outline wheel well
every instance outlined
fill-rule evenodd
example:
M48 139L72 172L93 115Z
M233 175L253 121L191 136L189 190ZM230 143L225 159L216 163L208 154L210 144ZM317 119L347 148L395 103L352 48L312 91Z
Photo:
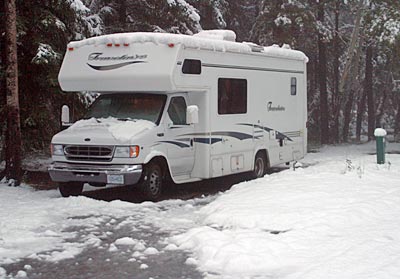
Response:
M159 156L152 158L146 165L150 163L154 163L160 166L163 173L163 178L168 180L171 179L169 168L167 161L164 157L160 156Z
M259 155L265 156L264 157L266 160L266 165L267 169L270 168L270 164L268 152L266 149L260 149L262 150L258 150L255 156L255 158Z

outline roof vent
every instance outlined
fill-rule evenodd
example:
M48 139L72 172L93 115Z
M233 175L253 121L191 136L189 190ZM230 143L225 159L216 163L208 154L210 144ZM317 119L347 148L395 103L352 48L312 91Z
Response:
M200 31L199 33L192 35L195 37L203 38L207 39L220 40L235 42L236 40L236 35L234 31L230 30L203 30L205 31Z

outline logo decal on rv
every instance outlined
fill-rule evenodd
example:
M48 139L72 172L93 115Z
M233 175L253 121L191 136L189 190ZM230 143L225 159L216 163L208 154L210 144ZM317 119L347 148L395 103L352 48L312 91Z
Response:
M286 139L290 141L294 141L286 134L296 133L296 135L293 135L293 137L300 137L300 132L298 132L298 136L297 136L297 132L288 132L282 133L278 131L275 130L276 138L277 139ZM266 132L275 131L272 128L255 124L245 123L239 123L236 125L243 125L245 126L257 128L265 131Z
M117 61L121 60L123 61L132 60L145 59L148 57L145 53L145 55L140 55L136 54L134 55L129 55L125 54L120 56L103 56L103 53L99 52L97 53L93 53L89 54L88 59L90 61Z
M102 71L112 70L116 69L133 64L142 63L147 63L144 61L132 61L130 62L126 62L117 64L109 65L100 66L92 65L88 63L86 64L90 67L95 70Z
M134 55L130 55L126 54L118 56L103 56L103 53L99 52L95 52L97 53L91 53L88 57L88 61L100 62L117 61L124 61L126 62L116 64L106 65L94 65L91 63L87 63L88 66L95 70L102 71L112 70L116 69L133 64L141 63L145 63L147 62L142 59L145 59L149 56L145 55L140 55L136 54Z
M274 106L273 106L272 102L268 102L267 106L267 110L268 112L270 111L274 112L279 111L285 111L285 107L281 106L282 105Z

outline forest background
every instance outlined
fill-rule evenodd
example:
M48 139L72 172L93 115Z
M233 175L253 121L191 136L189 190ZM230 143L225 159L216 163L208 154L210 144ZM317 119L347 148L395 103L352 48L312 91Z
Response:
M262 45L285 44L302 51L309 57L308 69L308 113L309 141L326 144L373 139L374 127L383 127L393 133L395 140L400 141L400 23L400 1L394 0L200 0L16 0L19 92L22 139L24 152L46 150L52 137L60 128L60 111L63 104L69 105L75 118L79 117L90 102L90 95L84 92L79 94L64 94L57 83L57 76L68 42L109 33L143 31L191 34L210 29L230 29L236 32L238 41L251 41ZM7 126L5 73L6 67L5 34L6 22L0 20L0 145L3 145ZM0 4L0 18L4 19L5 7ZM0 161L5 158L2 151Z

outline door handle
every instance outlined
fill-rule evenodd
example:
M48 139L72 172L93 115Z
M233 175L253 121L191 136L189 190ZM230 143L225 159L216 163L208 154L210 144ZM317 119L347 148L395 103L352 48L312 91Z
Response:
M194 140L192 139L190 139L190 146L193 147Z

